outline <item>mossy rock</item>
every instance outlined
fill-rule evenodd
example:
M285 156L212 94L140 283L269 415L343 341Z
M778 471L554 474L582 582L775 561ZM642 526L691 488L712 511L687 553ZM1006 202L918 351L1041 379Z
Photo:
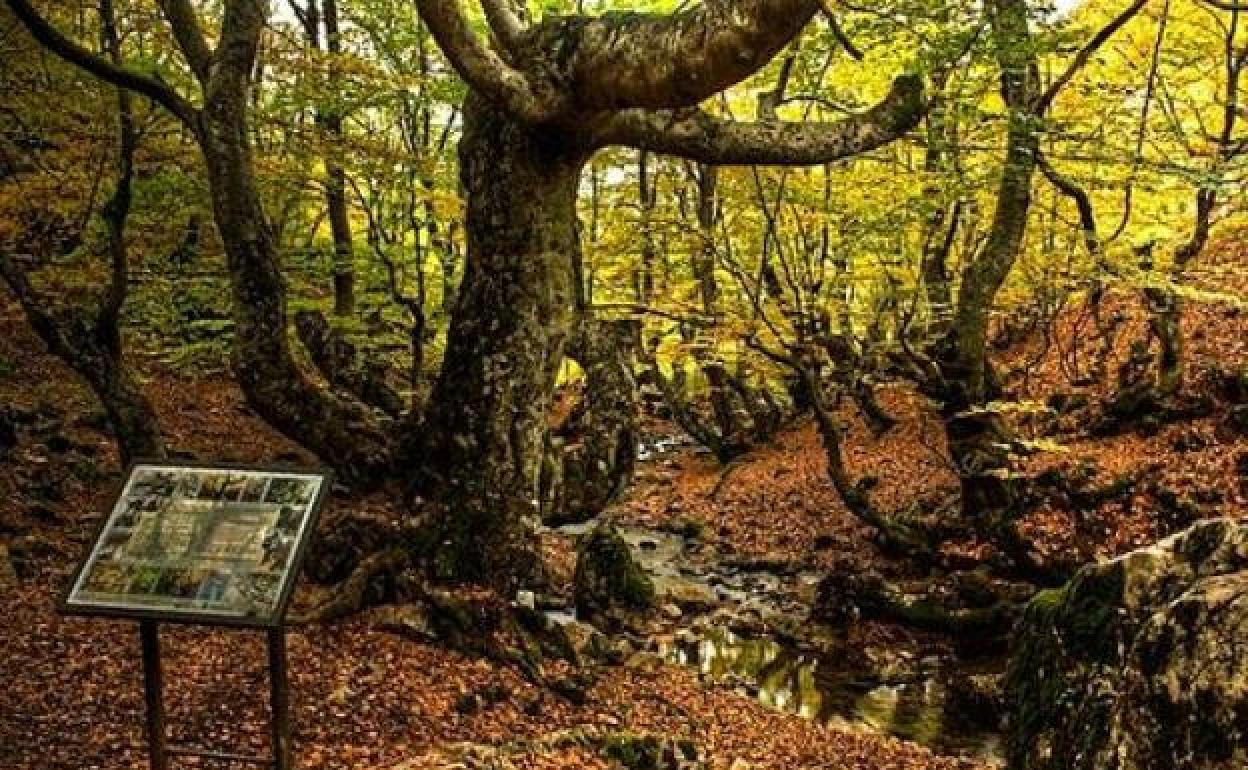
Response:
M634 558L628 544L616 528L608 524L602 524L592 531L579 546L574 582L574 597L578 616L586 620L617 620L622 613L645 612L656 605L656 592L652 581Z
M703 766L696 746L691 741L652 734L619 733L605 738L602 749L602 754L627 770L692 770Z
M1143 770L1147 768L1218 770L1248 767L1248 656L1243 648L1248 621L1248 524L1218 519L1199 523L1179 535L1105 563L1084 567L1066 587L1039 593L1029 605L1016 633L1006 685L1006 702L1011 704L1008 752L1011 770Z

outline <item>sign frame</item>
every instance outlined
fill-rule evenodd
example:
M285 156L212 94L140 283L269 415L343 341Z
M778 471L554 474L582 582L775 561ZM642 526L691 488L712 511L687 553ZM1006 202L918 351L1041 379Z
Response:
M291 598L334 477L332 470L323 466L303 467L287 464L260 464L140 458L131 461L124 470L120 487L112 497L114 503L94 530L85 554L80 560L58 601L58 612L65 615L127 619L153 622L263 630L275 630L283 627ZM92 565L91 557L114 517L114 509L136 469L141 466L203 470L238 471L281 474L316 475L322 477L322 483L314 500L307 509L306 520L291 557L284 584L275 599L273 612L266 618L214 614L185 609L162 609L151 607L123 607L72 603L70 599L84 572Z

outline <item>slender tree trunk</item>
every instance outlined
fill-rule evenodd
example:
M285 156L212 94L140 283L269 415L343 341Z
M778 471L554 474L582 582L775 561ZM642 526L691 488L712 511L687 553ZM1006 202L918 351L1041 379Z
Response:
M322 109L320 113L320 120L326 139L332 144L326 155L326 200L334 249L334 281L335 315L348 316L355 312L355 273L353 243L346 192L346 174L341 161L342 141L344 136L343 119L336 109ZM326 49L330 57L328 80L331 88L337 87L338 72L335 59L341 52L341 41L337 0L323 0L322 8L326 35Z
M522 125L476 95L469 95L464 112L464 131L459 147L462 185L466 195L467 260L450 326L443 368L431 395L419 453L410 474L416 491L428 505L440 538L436 566L442 577L490 581L505 587L542 582L544 571L532 531L540 513L541 469L549 431L547 420L554 386L574 319L574 261L580 257L575 205L580 171L589 154L577 149L575 140Z
M1014 498L1010 482L1009 431L1002 417L983 408L997 394L986 346L989 318L996 297L1021 251L1032 200L1031 188L1040 149L1037 128L1041 116L1034 113L1037 85L1026 4L1018 0L993 0L991 13L1003 83L1003 94L1009 110L1007 151L997 193L996 206L989 236L980 254L964 269L951 332L941 356L944 381L942 399L949 451L961 478L963 512L971 516L998 513L1010 507Z
M353 244L346 195L346 175L340 163L336 160L327 161L326 198L334 249L334 269L333 282L335 303L333 312L338 316L351 316L355 309L355 278ZM341 123L335 118L334 122Z
M950 207L942 192L942 177L947 169L950 137L949 116L943 93L945 77L939 76L927 118L927 142L924 165L926 205L930 207L925 217L921 271L923 286L928 305L928 331L938 334L945 329L952 306L952 283L948 261L957 232L959 211L957 205Z

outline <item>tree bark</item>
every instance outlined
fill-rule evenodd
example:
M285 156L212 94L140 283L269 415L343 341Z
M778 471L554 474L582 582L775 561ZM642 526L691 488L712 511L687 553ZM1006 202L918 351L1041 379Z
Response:
M580 172L589 155L575 138L527 126L473 93L467 97L460 148L461 182L466 195L467 260L450 326L443 368L431 395L417 459L408 475L431 512L438 535L437 571L442 577L490 582L505 587L541 583L544 572L532 529L540 514L541 469L549 430L547 420L553 389L574 320L574 264L580 252L575 207Z
M1037 70L1026 5L1022 0L995 0L989 6L1002 80L1002 90L1008 111L1007 150L997 192L996 207L989 235L981 253L964 268L952 326L940 355L943 379L940 396L946 426L948 448L961 480L963 512L980 519L1010 507L1014 499L1010 481L1009 430L1000 415L984 408L996 394L986 345L989 317L998 293L1020 253L1030 211L1032 178L1038 166L1040 114L1035 113L1038 94Z
M341 152L343 135L342 116L336 109L317 108L317 120L328 146L324 155L324 201L329 214L329 231L333 240L333 313L337 316L348 316L356 311L356 257L351 235L351 219L347 205L347 173L342 166ZM309 0L305 23L308 39L314 46L320 47L318 21L324 21L324 48L329 56L327 84L332 89L338 85L338 71L335 59L342 51L342 36L338 30L338 0L322 0L317 15L316 0Z
M561 430L569 444L561 448L559 489L555 501L556 509L544 513L548 522L583 521L591 519L620 497L631 482L635 470L639 440L637 391L633 370L634 348L638 335L637 322L583 319L571 340L567 355L579 363L586 375L586 404L582 417Z

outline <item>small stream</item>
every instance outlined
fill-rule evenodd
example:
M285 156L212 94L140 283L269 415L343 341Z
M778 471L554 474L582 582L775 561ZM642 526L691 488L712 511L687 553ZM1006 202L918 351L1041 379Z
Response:
M915 661L889 671L870 666L861 654L824 655L803 651L794 644L769 635L749 635L728 629L770 627L780 617L804 626L819 573L806 571L784 574L742 568L726 563L710 548L673 532L617 524L617 529L632 548L637 561L653 579L661 601L684 607L718 608L708 625L706 615L696 621L687 616L676 621L684 630L653 640L663 660L697 670L705 678L748 694L767 706L841 729L889 735L924 745L941 754L968 756L1000 763L1003 756L1002 733L959 712L943 682L973 671L958 662L939 659ZM599 522L595 520L556 528L558 533L577 538L591 531ZM644 447L649 455L661 455L680 446L674 440L671 446ZM718 624L723 610L738 623ZM575 619L570 613L559 613L559 623Z
M882 684L868 672L850 669L830 659L809 655L767 638L744 638L724 629L716 629L697 638L686 634L659 646L662 656L669 662L694 668L710 680L727 683L771 708L791 713L837 728L890 735L924 745L941 754L968 756L995 761L1002 758L1002 735L952 711L946 689L936 671L928 672L910 682Z

